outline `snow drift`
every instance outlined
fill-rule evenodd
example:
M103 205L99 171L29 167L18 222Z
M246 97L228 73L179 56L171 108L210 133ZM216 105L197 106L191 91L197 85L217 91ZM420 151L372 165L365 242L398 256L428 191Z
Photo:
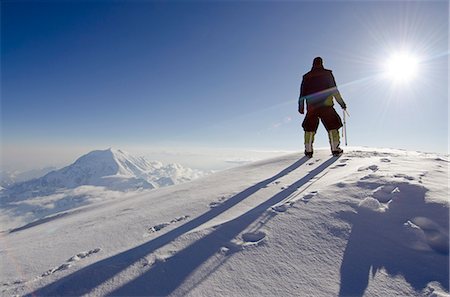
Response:
M392 150L353 149L338 158L329 156L328 151L318 151L312 160L298 154L262 161L211 175L189 183L147 192L98 207L65 215L3 235L4 248L0 254L2 266L2 295L65 296L81 295L98 296L381 296L449 296L449 245L448 156Z

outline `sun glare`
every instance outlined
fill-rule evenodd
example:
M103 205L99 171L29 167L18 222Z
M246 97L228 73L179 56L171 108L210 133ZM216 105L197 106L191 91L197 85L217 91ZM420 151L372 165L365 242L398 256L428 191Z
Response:
M418 59L414 56L408 53L396 53L391 56L387 61L385 65L385 71L387 78L394 82L404 83L409 82L414 79L417 74L418 70Z

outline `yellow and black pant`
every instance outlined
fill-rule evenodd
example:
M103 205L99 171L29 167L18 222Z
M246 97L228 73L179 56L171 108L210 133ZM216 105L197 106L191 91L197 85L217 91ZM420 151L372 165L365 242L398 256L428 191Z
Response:
M319 118L325 127L327 131L336 130L342 127L343 125L340 117L332 106L322 106L317 108L311 109L309 107L304 120L302 126L305 132L316 132L318 128L319 122Z

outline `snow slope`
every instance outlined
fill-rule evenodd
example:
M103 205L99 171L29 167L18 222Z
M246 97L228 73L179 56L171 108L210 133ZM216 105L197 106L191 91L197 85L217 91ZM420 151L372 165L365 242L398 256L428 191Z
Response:
M83 295L94 296L385 296L449 296L449 243L448 156L392 150L356 149L347 151L341 158L330 157L328 151L318 151L313 159L307 159L296 153L224 171L187 183L139 194L94 208L83 209L10 232L2 232L2 248L0 252L2 295L63 296Z

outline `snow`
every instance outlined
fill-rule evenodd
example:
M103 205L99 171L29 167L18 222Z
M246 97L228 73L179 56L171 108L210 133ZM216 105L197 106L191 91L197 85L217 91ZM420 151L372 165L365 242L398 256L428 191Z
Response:
M352 148L338 158L330 156L328 150L317 151L312 159L293 154L252 163L206 176L190 182L149 191L123 193L127 199L113 199L62 213L42 222L37 222L13 232L3 231L0 257L2 286L1 295L71 296L75 295L106 296L360 296L449 296L449 239L448 156L386 149ZM137 167L125 166L119 170L122 175L136 174Z
M170 164L166 166L159 162L151 162L142 157L135 157L121 150L111 148L106 150L96 150L80 157L74 163L59 170L53 171L40 178L25 182L15 184L9 187L6 195L15 199L19 197L27 198L38 195L54 193L56 189L69 188L75 188L82 185L102 186L112 190L117 190L121 191L139 189L154 189L167 184L166 178L172 178L171 184L178 183L178 179L184 181L193 179L202 176L202 172L183 167L178 164ZM157 181L161 179L164 181L161 186Z
M0 189L0 222L3 229L13 229L38 220L46 220L57 214L86 206L93 207L97 203L119 198L125 198L135 193L173 185L193 180L207 174L207 172L186 168L178 164L169 164L165 165L157 161L149 161L142 157L136 157L119 149L109 148L110 149L92 151L78 158L74 163L59 170L52 171L41 177L30 180L9 185L6 189Z

